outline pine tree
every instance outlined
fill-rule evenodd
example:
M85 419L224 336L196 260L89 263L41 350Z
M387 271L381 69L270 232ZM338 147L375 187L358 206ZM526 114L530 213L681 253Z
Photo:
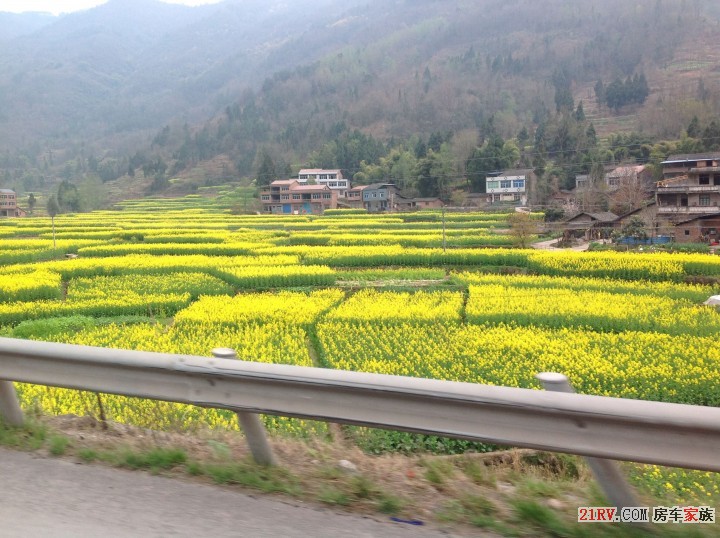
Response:
M268 152L262 148L261 153L260 160L256 174L258 186L264 186L268 185L274 180L278 179L274 162Z
M586 118L584 111L583 104L582 100L580 100L576 109L575 114L575 118L577 122L584 122Z
M700 128L698 116L694 116L691 121L687 128L687 134L689 137L696 138L700 136Z

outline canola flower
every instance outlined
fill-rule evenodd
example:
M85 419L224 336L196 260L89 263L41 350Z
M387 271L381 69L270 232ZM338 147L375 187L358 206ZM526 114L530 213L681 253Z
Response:
M428 292L380 292L374 289L364 289L355 294L325 315L324 319L329 320L347 321L351 323L380 322L387 324L400 323L419 324L445 322L459 322L461 318L461 311L463 303L463 297L461 293L444 291Z
M518 275L504 275L466 272L453 275L453 280L462 284L489 285L497 285L510 286L519 290L526 288L554 288L569 291L595 291L609 293L624 293L636 295L648 295L678 299L686 299L692 302L701 303L710 296L720 292L720 286L715 286L695 284L677 283L666 281L659 282L619 280L619 279L570 276Z
M228 325L236 325L251 322L265 323L276 321L304 326L313 322L322 314L344 298L344 292L336 289L326 289L309 293L284 291L273 293L252 293L240 294L234 297L203 297L185 309L179 312L175 317L176 324L193 323Z
M233 293L232 287L216 277L201 273L178 272L159 275L140 275L106 276L74 279L69 282L67 293L67 300L80 300L110 298L116 298L134 294L151 295L168 295L189 293L194 300L201 295L228 295Z
M299 264L299 257L291 255L226 256L216 257L200 255L175 256L167 255L150 255L146 254L99 258L80 258L69 260L53 261L34 264L17 264L0 267L0 275L31 271L35 269L56 272L66 279L107 275L163 274L167 273L188 272L213 273L217 267L241 267L253 265L293 266Z
M469 285L470 296L466 308L468 322L477 323L509 323L560 328L565 327L585 327L600 331L653 331L679 335L691 334L703 337L720 334L720 314L714 307L694 305L687 300L645 295L574 290L558 288L533 288L488 284L483 286Z
M67 301L57 300L47 300L6 303L0 303L0 325L12 326L26 320L77 315L84 315L97 317L106 316L141 315L149 315L170 316L187 305L191 301L190 293L157 295L149 294L143 295L135 293L128 293L122 297L97 297Z
M720 406L720 392L713 389L720 381L720 349L713 345L714 337L674 336L664 334L638 332L604 333L579 329L555 329L501 325L465 325L457 323L387 323L383 321L358 321L336 320L328 316L318 324L317 333L322 350L322 359L327 366L338 369L526 388L540 388L534 374L543 371L555 371L567 374L578 393L713 406Z
M66 343L167 353L211 356L211 349L218 347L231 347L236 350L239 360L312 366L305 340L306 332L297 325L276 321L268 321L261 323L252 322L230 328L214 324L185 324L168 328L160 324L110 325L69 334L55 335L54 340ZM200 408L188 405L103 394L102 401L108 419L150 428L190 431L206 428L238 429L235 414L224 410ZM22 403L52 414L97 414L97 401L94 394L81 391L18 383L18 393ZM275 432L298 437L307 437L327 434L327 427L324 423L279 417L265 416L266 426Z
M267 266L254 265L245 267L231 267L218 269L216 273L224 279L239 288L261 289L285 287L316 286L327 286L335 284L335 271L326 266Z
M61 296L61 279L60 275L49 271L38 270L25 273L0 275L0 302L23 302L47 299L59 299Z

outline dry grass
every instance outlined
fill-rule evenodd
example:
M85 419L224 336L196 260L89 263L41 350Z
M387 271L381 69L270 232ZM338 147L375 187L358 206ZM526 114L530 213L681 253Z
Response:
M577 506L602 506L608 504L601 497L587 468L580 458L519 449L491 453L450 456L403 456L395 454L371 456L348 444L339 425L331 425L333 443L318 439L301 441L275 437L270 440L279 466L267 468L253 464L242 434L224 431L201 431L192 435L153 431L111 422L105 431L99 422L90 417L40 417L18 432L0 426L0 444L38 451L49 456L72 458L165 474L179 478L252 489L319 504L378 518L392 516L407 521L418 521L451 531L457 535L473 535L479 527L497 536L645 536L630 528L616 525L594 526L590 535L585 526L576 524ZM660 529L661 536L680 536L678 529L669 526ZM348 470L339 463L343 460L351 462L354 469ZM650 499L643 498L645 505L659 504ZM19 437L20 442L6 442Z

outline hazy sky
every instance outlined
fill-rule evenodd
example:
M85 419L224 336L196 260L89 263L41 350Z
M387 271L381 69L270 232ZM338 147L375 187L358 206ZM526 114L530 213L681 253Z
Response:
M17 13L30 11L51 13L57 15L61 13L66 13L91 8L106 2L108 0L0 0L0 12L12 12ZM172 3L190 5L196 5L216 3L222 0L160 0L168 3Z

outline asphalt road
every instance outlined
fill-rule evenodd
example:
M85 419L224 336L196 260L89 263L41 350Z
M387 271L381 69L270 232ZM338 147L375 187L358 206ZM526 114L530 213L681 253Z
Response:
M452 535L426 527L393 522L380 516L376 519L340 514L316 507L289 504L270 497L248 495L230 489L125 470L75 463L69 460L45 458L31 454L0 449L0 538L71 537L100 537L104 538L129 537L300 537L335 538L352 537L415 538L447 537Z

